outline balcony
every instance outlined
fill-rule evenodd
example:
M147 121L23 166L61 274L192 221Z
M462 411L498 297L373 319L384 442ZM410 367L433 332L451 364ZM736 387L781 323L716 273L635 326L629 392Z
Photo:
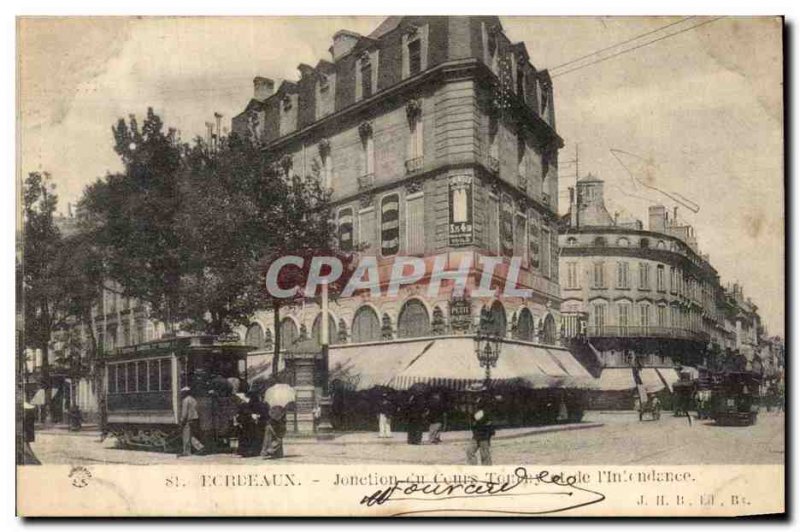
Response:
M414 174L422 170L423 164L423 157L418 157L412 159L406 160L405 163L406 174Z
M373 188L375 179L374 173L370 173L358 177L358 190L361 191L368 190Z
M587 326L587 336L592 337L631 338L662 338L686 340L708 343L709 336L706 332L687 330L687 329L657 326Z

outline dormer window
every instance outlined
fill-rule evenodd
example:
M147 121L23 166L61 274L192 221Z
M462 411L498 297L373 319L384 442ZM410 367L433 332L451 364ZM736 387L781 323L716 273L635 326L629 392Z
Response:
M424 25L419 27L415 26L408 26L402 36L402 75L403 79L416 75L423 71L427 68L427 44L428 26Z
M359 63L359 69L361 76L360 84L361 90L361 98L364 99L369 98L372 94L372 62L369 54L365 52L361 57Z
M292 107L292 100L290 95L288 94L284 94L281 101L283 110L284 112L288 112Z
M323 93L328 91L330 87L330 82L328 76L324 74L320 74L319 77L319 88L320 92L324 92Z

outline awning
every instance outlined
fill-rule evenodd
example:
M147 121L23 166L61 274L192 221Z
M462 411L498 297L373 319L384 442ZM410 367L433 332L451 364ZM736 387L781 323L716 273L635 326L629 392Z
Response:
M649 393L655 393L665 388L665 385L655 368L642 368L639 372L640 378L648 394Z
M598 380L598 389L605 391L617 391L632 390L637 387L634 378L632 368L604 368Z
M502 342L499 358L495 367L491 368L491 380L494 385L519 383L531 388L593 388L595 379L576 361L568 351L555 348L545 348L522 343ZM406 389L417 382L457 389L464 389L473 383L483 382L486 370L481 366L474 352L474 342L472 338L447 338L435 341L425 353L391 380L390 386L396 389Z
M427 340L404 342L392 342L356 345L352 346L346 345L331 346L329 353L329 378L330 382L337 381L346 388L357 391L367 390L377 386L388 386L390 381L429 349L437 341L428 339Z
M674 384L680 380L680 376L675 368L656 368L656 370L664 382L669 391L672 392Z
M397 342L332 349L330 363L332 381L336 378L351 383L350 388L362 390L381 385L404 391L417 383L456 389L466 389L470 384L484 382L485 369L481 367L475 353L474 340L470 337L456 338L448 337L439 339L430 339L414 342ZM503 342L497 365L491 369L491 379L493 384L519 383L531 388L594 388L595 380L567 350L512 342Z

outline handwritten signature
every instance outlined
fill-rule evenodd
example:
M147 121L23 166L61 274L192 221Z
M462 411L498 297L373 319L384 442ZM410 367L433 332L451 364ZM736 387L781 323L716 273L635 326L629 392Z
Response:
M544 470L530 474L525 467L517 467L512 478L501 482L474 480L467 482L446 482L397 480L393 485L364 496L359 503L368 507L384 505L391 502L412 501L422 501L412 510L398 511L395 515L441 512L468 512L495 513L517 515L539 515L557 513L602 502L606 497L601 493L578 485L576 476L554 473ZM512 498L527 498L524 504L517 504L512 508L497 508L494 503L490 505L479 505L473 504L487 498ZM469 509L451 503L439 504L454 499L473 499ZM530 487L539 488L543 486L550 486L557 489L549 491L537 489L530 491Z

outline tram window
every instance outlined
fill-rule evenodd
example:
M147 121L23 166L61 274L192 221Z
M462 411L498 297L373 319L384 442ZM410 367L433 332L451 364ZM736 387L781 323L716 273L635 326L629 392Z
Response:
M147 361L141 361L137 363L137 391L141 392L145 392L148 390L147 385L148 372L147 371Z
M161 391L168 391L172 389L171 382L172 379L171 374L171 359L162 359L160 362L161 369L160 373Z
M127 373L126 384L127 392L132 393L136 392L136 363L131 362L127 364Z
M126 376L127 364L117 364L117 393L124 393L127 391L126 384Z
M117 366L113 364L108 366L108 393L113 394L117 393Z
M149 382L149 391L159 391L160 387L160 379L159 375L160 363L162 361L156 360L151 360L149 363L149 370L148 374Z

